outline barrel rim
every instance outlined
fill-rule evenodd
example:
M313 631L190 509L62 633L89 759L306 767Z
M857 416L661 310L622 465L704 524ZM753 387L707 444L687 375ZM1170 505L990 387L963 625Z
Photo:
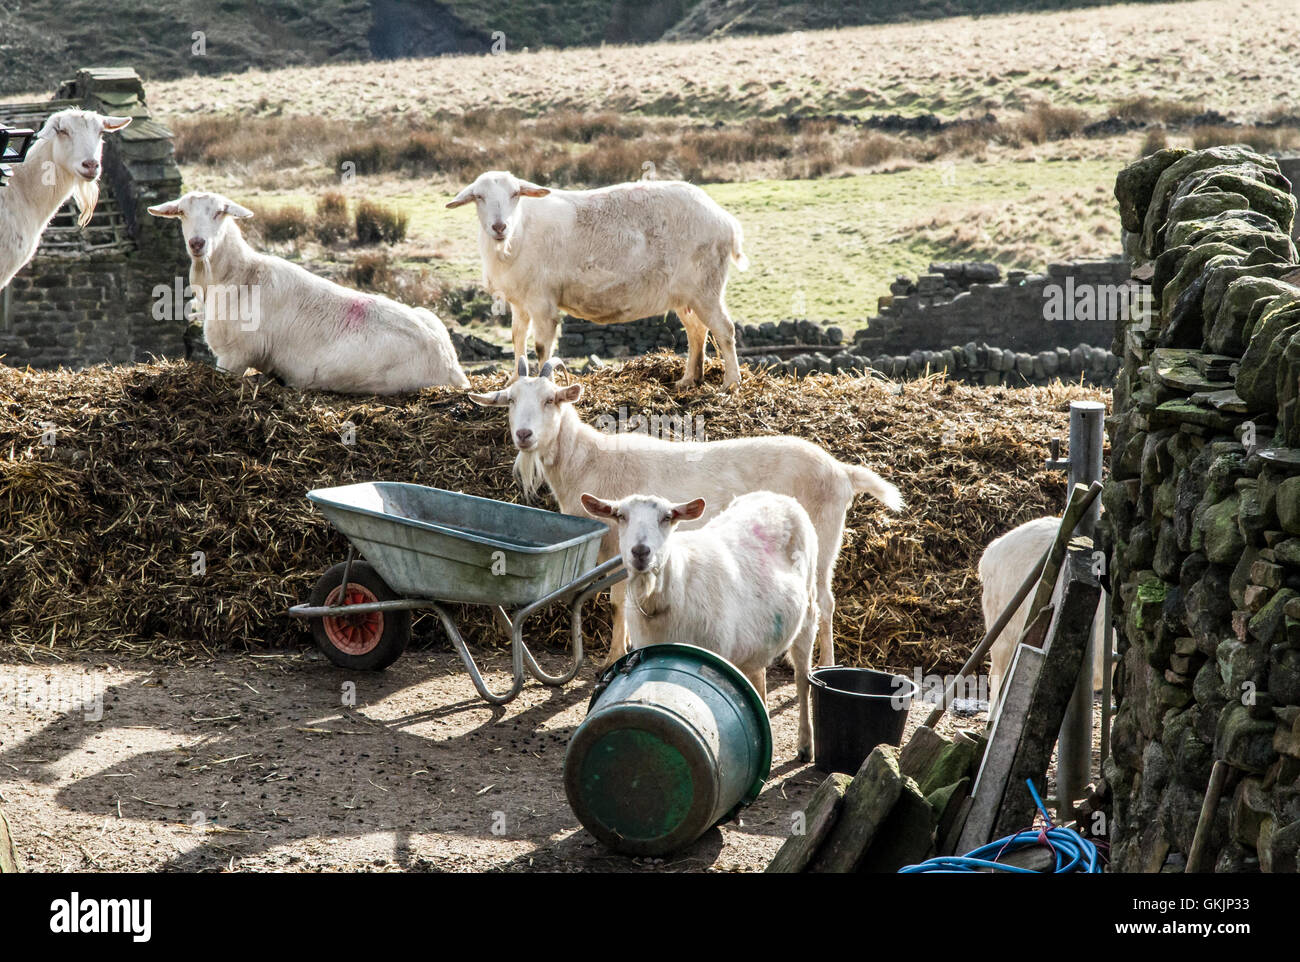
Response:
M838 665L815 668L809 672L809 680L811 685L822 690L849 697L864 699L900 699L909 700L918 696L920 689L915 680L899 673L879 670ZM819 676L819 673L834 670L845 670L865 672L890 678L899 678L905 683L901 690L885 693L873 694L852 691L834 686Z
M724 819L733 817L743 808L753 803L759 796L769 777L774 746L769 717L765 703L747 677L731 662L716 652L700 646L677 642L666 642L641 647L628 652L600 673L588 709L589 713L609 680L621 671L628 671L647 658L676 654L691 657L710 664L728 676L745 694L758 719L761 739L760 754L765 759L754 781L736 806Z

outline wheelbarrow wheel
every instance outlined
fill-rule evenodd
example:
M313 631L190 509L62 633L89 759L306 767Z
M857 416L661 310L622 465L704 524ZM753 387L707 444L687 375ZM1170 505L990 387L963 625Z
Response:
M319 648L335 665L356 670L384 670L400 657L410 641L411 613L408 609L316 618L311 621L312 633ZM353 560L346 592L342 584L346 563L341 562L328 569L317 581L309 597L310 606L321 607L395 600L399 598L367 562Z

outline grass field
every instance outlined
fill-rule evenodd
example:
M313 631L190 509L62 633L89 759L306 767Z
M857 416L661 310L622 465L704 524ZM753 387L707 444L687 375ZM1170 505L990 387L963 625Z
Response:
M1109 192L1099 185L1113 177L1117 165L1110 160L921 165L896 172L812 180L761 180L705 186L712 197L742 220L750 270L732 274L727 296L736 318L753 322L799 316L857 326L875 312L876 300L898 273L916 274L932 260L956 257L996 259L1005 266L1036 267L1057 256L1107 256L1118 249L1118 229ZM410 214L410 239L395 252L400 261L435 264L439 276L450 284L473 284L480 276L476 218L470 209L445 210L450 193L433 185L394 181L377 190L358 189ZM313 194L302 192L255 194L258 205L311 207Z
M163 114L278 111L360 121L379 116L453 113L483 107L518 109L529 115L559 109L632 111L716 119L781 114L796 110L957 115L965 111L1018 109L1040 100L1098 110L1143 93L1177 102L1200 103L1239 119L1252 119L1279 108L1297 111L1296 65L1300 48L1300 6L1289 0L1199 0L1189 3L1144 4L946 20L689 43L667 43L291 68L152 83L149 100Z
M736 318L758 322L798 315L854 327L866 322L896 274L923 272L931 260L992 259L1006 267L1040 269L1050 260L1108 256L1120 250L1111 186L1120 167L1155 146L1249 140L1262 150L1300 146L1300 113L1293 73L1300 45L1300 8L1291 0L1200 0L944 20L759 37L279 69L151 83L149 105L178 131L178 154L188 188L214 189L266 210L288 205L309 212L325 191L343 190L353 208L362 199L379 200L409 217L408 237L386 251L396 268L418 278L421 295L476 284L480 275L473 212L444 210L444 202L479 170L503 166L553 186L587 186L636 178L643 164L699 182L744 224L751 271L733 276L728 296ZM354 261L375 251L302 240L275 250L345 277ZM956 125L930 130L876 129L853 121L895 113ZM340 162L353 158L362 174L340 186Z

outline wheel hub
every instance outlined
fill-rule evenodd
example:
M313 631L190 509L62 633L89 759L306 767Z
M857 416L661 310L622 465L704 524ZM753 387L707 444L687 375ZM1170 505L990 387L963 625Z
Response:
M366 654L375 648L383 636L384 628L384 612L373 611L354 615L322 616L322 624L329 641L342 652L354 656ZM363 585L353 582L348 584L346 594L341 585L332 590L324 605L328 607L377 602L377 596Z

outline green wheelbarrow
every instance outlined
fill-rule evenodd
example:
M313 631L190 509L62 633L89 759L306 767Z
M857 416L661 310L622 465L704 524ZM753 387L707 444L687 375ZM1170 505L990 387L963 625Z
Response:
M290 616L309 619L317 645L334 664L350 669L381 670L394 662L409 644L412 610L428 609L438 616L482 698L499 706L516 698L529 674L548 686L562 686L576 676L583 659L582 606L591 597L627 577L619 556L597 565L600 542L608 530L603 522L410 483L369 482L310 491L307 497L350 542L347 558L326 571L317 581L307 603L289 608ZM489 690L463 638L443 603L489 604L511 639L513 682L501 695ZM561 601L570 605L573 646L572 663L564 674L550 675L542 670L522 639L524 621L535 612Z

